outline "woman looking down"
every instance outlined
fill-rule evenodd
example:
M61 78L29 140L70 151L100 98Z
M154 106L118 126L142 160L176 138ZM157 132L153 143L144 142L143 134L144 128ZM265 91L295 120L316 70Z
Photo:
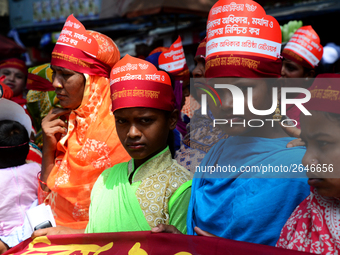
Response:
M109 76L112 66L119 60L120 56L118 49L114 42L106 36L93 31L87 31L82 24L71 15L67 20L52 54L51 67L53 71L53 83L60 105L64 108L53 108L43 120L42 126L43 134L43 154L42 171L40 177L39 201L51 205L57 225L65 226L78 229L85 229L89 218L90 195L94 183L102 171L118 163L126 161L130 158L122 146L116 133L114 117L110 109L111 102L110 97Z

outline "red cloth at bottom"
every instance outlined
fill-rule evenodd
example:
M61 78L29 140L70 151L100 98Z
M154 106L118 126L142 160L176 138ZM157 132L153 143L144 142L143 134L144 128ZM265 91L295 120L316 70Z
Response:
M199 254L220 255L224 254L233 255L289 255L301 255L306 253L268 246L231 240L215 237L209 237L162 233L154 234L148 231L143 232L130 232L108 233L84 234L49 236L40 237L33 240L30 238L9 250L4 254L61 254L57 252L63 252L63 254L99 254L103 255L108 254L112 255L119 254L154 255L152 254L181 255Z

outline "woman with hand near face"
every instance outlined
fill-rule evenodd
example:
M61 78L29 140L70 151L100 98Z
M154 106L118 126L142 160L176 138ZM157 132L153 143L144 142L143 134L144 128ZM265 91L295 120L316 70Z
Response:
M288 249L296 250L319 254L338 254L340 250L340 233L339 229L340 215L340 204L339 200L340 194L340 163L339 159L340 147L340 104L338 100L331 100L329 97L317 95L320 91L326 96L326 90L332 90L339 95L340 87L340 74L322 74L317 76L310 90L312 95L311 100L304 105L310 111L311 116L301 115L301 138L305 143L307 149L302 161L303 165L308 169L307 175L310 188L310 194L295 210L287 221L283 228L279 239L276 246Z
M60 104L62 108L53 108L42 121L43 139L43 158L39 194L40 203L44 202L50 204L56 220L57 225L65 226L77 229L85 229L89 218L90 195L94 183L102 171L118 163L126 161L130 158L122 146L118 138L115 127L114 117L110 109L111 102L110 98L109 75L112 66L119 60L120 56L118 49L114 42L106 36L93 31L87 31L82 24L71 15L66 22L62 33L52 53L51 69L53 70L53 86ZM82 39L72 37L77 33ZM74 33L68 33L70 29Z
M112 108L115 118L116 127L119 138L125 149L132 159L128 162L123 162L105 170L98 178L92 190L91 196L90 217L88 226L84 230L61 227L42 229L34 232L33 237L58 234L77 233L123 232L130 231L147 231L161 223L172 224L182 231L186 232L186 214L190 198L191 176L189 172L172 159L174 151L173 135L172 131L176 126L178 118L178 111L175 107L175 97L169 75L163 71L157 71L156 67L146 61L126 55L112 69L110 79L112 97ZM152 79L152 75L159 76L160 80ZM134 70L126 70L127 67L134 67Z

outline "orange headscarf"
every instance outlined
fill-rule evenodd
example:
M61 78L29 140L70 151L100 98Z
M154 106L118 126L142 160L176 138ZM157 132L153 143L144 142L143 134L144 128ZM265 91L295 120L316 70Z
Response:
M102 76L85 74L86 81L83 99L80 107L70 113L68 125L68 133L57 144L57 156L55 161L55 165L50 174L47 181L47 185L51 189L51 193L45 201L50 204L56 220L57 225L61 225L80 229L86 227L89 217L90 196L93 185L102 171L112 166L121 162L128 161L130 158L120 142L115 127L115 120L111 110L110 90L109 79ZM114 42L106 36L94 31L86 31L87 34L93 36L98 43L98 48L97 59L111 67L120 59L120 54L118 49Z

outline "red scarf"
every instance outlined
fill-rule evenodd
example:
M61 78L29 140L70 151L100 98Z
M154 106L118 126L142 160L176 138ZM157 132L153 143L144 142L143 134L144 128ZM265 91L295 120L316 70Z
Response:
M25 98L23 98L23 95L20 95L16 97L13 97L10 99L20 105L25 109L24 104L25 106L27 102Z

